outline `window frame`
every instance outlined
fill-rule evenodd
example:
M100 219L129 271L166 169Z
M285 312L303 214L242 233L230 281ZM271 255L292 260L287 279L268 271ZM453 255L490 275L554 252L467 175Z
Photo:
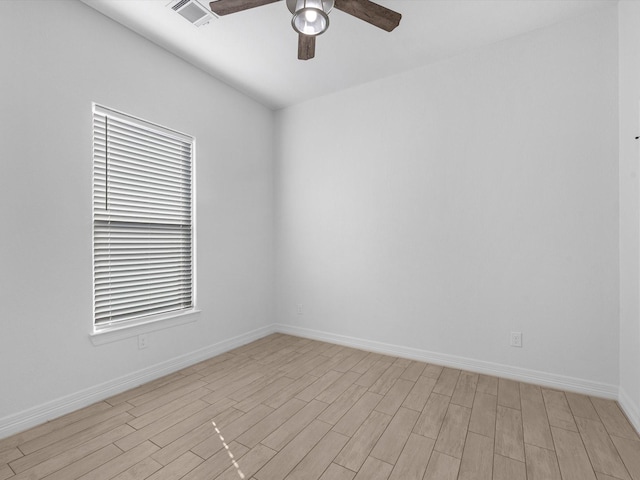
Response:
M92 204L92 330L90 334L93 343L97 345L151 331L162 329L195 321L194 313L199 313L197 306L197 286L196 207L196 137L142 118L93 102L92 109ZM102 188L106 194L108 184L98 187L97 172L100 160L97 154L97 116L109 117L132 124L134 127L149 131L160 131L163 135L169 133L168 137L176 136L179 140L190 144L190 176L189 181L190 195L189 204L190 216L189 220L190 234L190 291L191 305L186 307L164 312L140 315L127 319L97 322L96 313L96 278L96 235L97 225L96 214L97 208L96 204L97 188ZM157 225L162 222L149 222L150 225ZM101 143L106 144L106 137ZM103 161L106 166L106 157Z

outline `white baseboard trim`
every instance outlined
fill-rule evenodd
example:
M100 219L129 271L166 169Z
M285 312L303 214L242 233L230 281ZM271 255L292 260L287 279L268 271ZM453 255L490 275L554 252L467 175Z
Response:
M276 332L337 344L429 363L476 372L549 387L583 394L618 400L619 390L618 386L582 379L533 370L501 364L423 350L341 335L289 325L277 324L273 326Z
M122 392L264 337L273 333L280 333L292 335L430 363L477 372L584 394L618 400L622 408L636 429L640 432L640 412L629 396L618 386L500 364L369 340L283 324L272 324L146 368L66 396L0 419L0 439L7 437L110 397Z
M54 400L9 416L0 418L0 439L7 437L97 402L127 390L174 372L256 340L275 332L273 324L214 344L196 351L176 357L152 366L133 372L121 377Z
M640 408L631 398L621 386L619 392L618 398L618 402L620 406L630 422L633 426L635 428L636 432L640 432Z

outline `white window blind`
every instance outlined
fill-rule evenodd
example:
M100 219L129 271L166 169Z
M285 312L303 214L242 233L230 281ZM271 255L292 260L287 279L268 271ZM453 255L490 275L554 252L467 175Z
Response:
M94 187L93 192L94 322L95 328L154 320L154 316L193 308L193 269L192 174L194 138L94 104L93 123Z

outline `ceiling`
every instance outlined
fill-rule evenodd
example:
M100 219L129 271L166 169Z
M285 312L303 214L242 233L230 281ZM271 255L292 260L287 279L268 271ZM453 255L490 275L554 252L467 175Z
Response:
M278 2L219 18L202 27L196 27L168 7L169 0L81 0L86 4L217 78L273 109L283 108L317 97L413 69L489 44L565 20L610 5L615 5L616 0L373 0L402 14L401 25L389 33L335 9L331 12L329 30L317 38L315 59L305 61L297 60L297 33L291 28L291 15L284 1ZM207 0L200 0L201 4L208 7Z

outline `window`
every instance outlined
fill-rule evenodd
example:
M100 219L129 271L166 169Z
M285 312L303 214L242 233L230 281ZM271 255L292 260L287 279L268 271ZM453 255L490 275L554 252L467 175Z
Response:
M93 261L94 283L94 331L151 322L194 309L193 256L193 216L192 201L194 138L98 105L93 106Z

